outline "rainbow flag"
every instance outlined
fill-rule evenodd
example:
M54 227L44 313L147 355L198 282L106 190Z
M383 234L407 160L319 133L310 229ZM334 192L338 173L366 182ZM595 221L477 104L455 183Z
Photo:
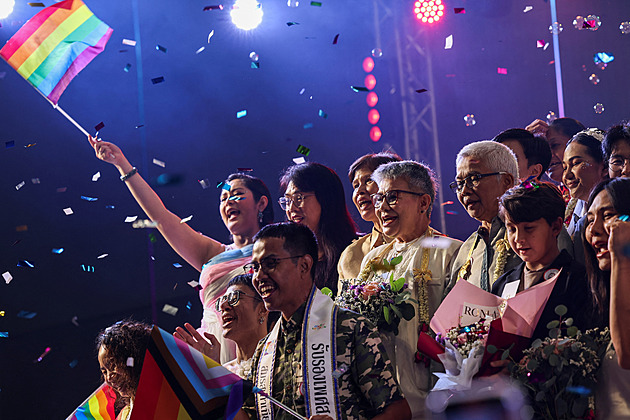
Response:
M110 386L104 383L81 404L66 420L114 420L116 416L114 412L114 405L116 397L115 393Z
M131 415L131 420L146 420L169 419L177 420L218 419L232 420L253 388L252 384L243 380L216 362L210 359L192 347L155 326L154 327L144 361L138 388Z
M72 79L103 50L113 31L110 27L97 18L81 0L65 0L45 8L28 21L5 45L0 51L0 56L31 84L56 105L61 95Z

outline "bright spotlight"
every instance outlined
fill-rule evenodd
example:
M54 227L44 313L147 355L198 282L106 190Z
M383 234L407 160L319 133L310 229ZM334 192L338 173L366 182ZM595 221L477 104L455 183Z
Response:
M9 16L12 12L15 4L15 0L0 0L0 19L3 19Z
M233 22L238 29L249 30L256 28L262 21L263 13L262 6L255 0L236 0L230 13Z
M442 4L442 0L420 0L415 2L414 7L414 13L417 19L424 23L433 23L439 21L444 14L444 5Z

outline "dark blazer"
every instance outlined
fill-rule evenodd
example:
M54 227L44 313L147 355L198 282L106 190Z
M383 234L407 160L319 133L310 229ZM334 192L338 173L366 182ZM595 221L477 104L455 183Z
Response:
M589 317L591 311L590 294L584 267L573 259L566 250L562 250L560 254L547 269L563 269L553 289L533 334L532 340L538 338L543 339L548 336L549 331L546 325L551 321L561 318L555 313L556 306L563 304L569 309L565 317L572 317L575 325L582 331L586 330L592 323ZM501 297L506 284L516 281L520 281L525 266L524 262L502 275L492 286L492 293Z

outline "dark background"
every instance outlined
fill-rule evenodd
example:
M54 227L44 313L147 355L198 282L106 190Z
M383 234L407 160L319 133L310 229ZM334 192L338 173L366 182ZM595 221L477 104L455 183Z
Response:
M168 208L183 218L193 214L190 226L225 243L229 236L218 215L218 191L213 186L238 168L252 168L278 197L278 176L292 161L300 144L312 149L307 159L329 165L341 175L354 219L360 220L350 200L350 185L345 174L350 163L360 155L389 148L404 155L401 86L393 29L412 35L421 28L412 15L413 1L375 2L362 0L326 1L318 8L302 0L298 8L289 8L285 1L263 1L263 23L249 33L233 27L227 1L224 11L201 11L212 2L186 1L111 0L106 2L87 1L92 11L115 30L107 47L70 85L58 103L90 132L103 120L102 138L117 143L147 180L165 174L181 176L181 183L156 188ZM198 325L202 309L196 292L186 283L199 275L172 251L156 231L134 229L123 219L135 215L144 218L113 167L96 159L84 136L53 108L4 61L0 66L0 270L14 276L10 285L0 281L0 331L10 335L0 339L0 419L63 419L101 383L93 342L97 332L125 316L156 323L169 332L186 321ZM549 3L542 0L445 1L447 16L420 35L420 44L431 54L442 169L441 187L450 212L443 227L435 215L434 227L462 240L476 227L446 186L455 176L454 160L457 152L467 142L491 138L503 129L523 126L557 108L552 44L546 51L535 46L539 38L551 43ZM558 17L564 28L560 38L566 113L589 126L606 127L628 117L630 84L628 76L630 37L619 32L619 22L630 20L630 2L613 1L559 0ZM362 60L376 47L379 32L383 57L374 60L383 137L377 144L370 140L365 93L354 93L349 86L363 86ZM39 10L20 0L13 14L0 23L0 45ZM601 17L602 25L597 32L574 30L572 19L593 13ZM615 59L604 71L596 68L591 57L600 50L615 54ZM421 137L421 157L435 167L432 141ZM430 98L426 92L407 99L422 108ZM135 36L132 4L138 4L140 37ZM176 317L161 312L164 303L179 307ZM259 53L260 69L251 69L250 51ZM137 75L136 49L141 49L143 74ZM463 116L474 113L477 125L465 127ZM453 34L453 49L444 50L444 39ZM31 320L16 316L23 310L37 313ZM124 38L140 41L135 48L121 44ZM374 8L384 22L375 30ZM591 72L600 77L598 86L588 82ZM593 113L597 102L605 105L603 114ZM52 348L40 363L34 362L47 347ZM139 107L139 82L144 92L143 106ZM209 179L211 187L204 190L198 180ZM236 112L245 108L248 116L237 120ZM465 7L466 14L453 14L453 7ZM402 49L408 54L408 38L401 38ZM161 75L166 81L153 85L150 80ZM165 169L151 163L154 158L166 163ZM285 218L275 203L276 221ZM25 259L35 268L16 266ZM507 75L497 74L497 67L507 68ZM92 183L92 175L100 171L101 179ZM317 116L320 108L329 115L327 119ZM82 201L81 196L96 197L98 201ZM74 215L64 215L65 207L72 207ZM65 248L62 254L51 253L52 248ZM81 266L94 266L94 272L85 272ZM168 48L166 53L156 50L157 44ZM417 71L428 71L418 60ZM208 45L209 31L216 31Z

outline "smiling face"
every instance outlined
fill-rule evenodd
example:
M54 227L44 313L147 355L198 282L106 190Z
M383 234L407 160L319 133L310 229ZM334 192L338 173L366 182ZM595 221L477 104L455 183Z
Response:
M267 198L263 196L258 202L255 202L252 192L245 185L243 179L236 179L229 182L230 187L229 191L225 189L221 190L220 201L220 214L225 225L232 234L252 237L260 228L258 220L258 212L263 210L267 204Z
M124 397L133 397L134 391L131 387L131 379L128 373L124 371L125 367L115 367L113 359L109 357L106 347L101 345L98 352L98 360L101 372L106 383L110 386L117 392Z
M356 170L352 183L353 190L352 199L363 220L374 223L378 223L378 219L371 199L371 195L378 192L378 185L371 179L372 171L364 167L363 167Z
M253 275L253 284L263 300L267 311L281 311L285 320L289 318L305 300L310 292L313 282L310 276L310 271L312 264L312 259L310 255L294 258L286 258L293 256L283 247L285 239L281 238L268 237L257 240L254 244L252 255L252 262L259 264L267 258L281 258L273 269L266 269L262 266Z
M526 264L530 270L539 270L549 265L556 258L559 253L557 245L557 239L562 227L562 219L558 218L551 226L543 217L531 222L514 223L506 213L505 220L509 244L514 251Z
M587 213L587 223L585 233L586 242L594 249L598 263L599 269L603 271L611 271L611 261L608 243L610 232L610 224L618 215L617 211L614 209L612 201L607 191L603 189L595 198Z
M563 164L563 184L571 191L571 196L587 202L591 189L604 177L604 168L603 163L595 162L593 158L589 155L587 147L574 141L565 149Z
M260 325L259 319L265 316L267 312L262 302L251 297L256 296L256 292L250 288L244 285L232 285L227 289L226 294L238 291L240 294L238 302L233 307L226 301L222 302L220 306L223 332L223 337L230 339L236 342L237 344L250 337L258 335L257 331Z
M552 127L550 127L547 131L546 139L549 144L552 154L552 158L547 172L550 178L557 182L562 182L562 176L563 172L562 165L565 148L567 143L570 139L570 137L565 135Z
M396 204L391 205L384 199L382 205L377 211L377 215L381 221L383 232L387 236L395 238L401 242L408 242L419 237L425 232L429 222L427 215L427 211L430 204L430 198L428 194L418 195L403 192L399 192ZM380 182L379 189L379 193L384 194L390 191L397 190L416 192L409 185L407 181L401 178L395 179L384 179Z
M310 228L313 232L318 232L320 218L322 210L321 206L313 192L300 191L291 180L287 186L284 197L291 198L297 193L304 195L301 205L297 206L294 201L290 202L286 209L286 215L288 220L305 225Z
M614 171L609 168L608 170L610 178L621 177L630 177L630 142L626 140L622 139L616 142L612 150L610 161L618 160L623 161L622 168L621 170Z
M499 208L498 199L513 183L512 177L508 175L498 175L481 178L477 187L473 188L466 186L457 192L458 199L471 217L481 222L490 223L494 217L498 215ZM456 181L460 181L471 175L478 174L483 174L495 172L488 167L486 163L468 156L462 159L457 169Z

